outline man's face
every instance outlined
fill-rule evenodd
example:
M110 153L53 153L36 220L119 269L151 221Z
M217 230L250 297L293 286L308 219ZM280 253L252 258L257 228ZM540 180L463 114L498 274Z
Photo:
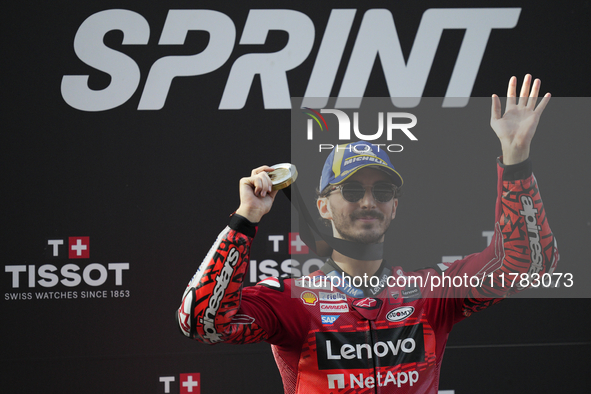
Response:
M358 171L343 183L359 181L366 189L364 197L360 200L353 203L344 199L338 189L332 192L329 196L318 198L317 205L321 216L325 219L331 220L333 229L333 235L338 238L365 244L382 242L385 233L389 226L391 221L395 216L398 200L394 199L385 203L374 200L370 186L380 182L392 183L391 178L382 171L368 167Z

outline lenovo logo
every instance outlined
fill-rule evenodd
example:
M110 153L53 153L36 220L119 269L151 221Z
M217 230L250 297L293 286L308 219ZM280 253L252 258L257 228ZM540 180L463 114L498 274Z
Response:
M322 370L327 369L363 369L368 368L372 365L391 366L407 363L424 361L425 352L424 348L423 327L421 323L416 325L380 330L376 330L377 336L372 343L367 341L366 333L360 332L316 332L316 340L318 359L318 368ZM379 360L373 363L369 360Z

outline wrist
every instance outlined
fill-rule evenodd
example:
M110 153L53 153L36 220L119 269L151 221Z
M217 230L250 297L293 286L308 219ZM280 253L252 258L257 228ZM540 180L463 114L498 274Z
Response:
M529 148L525 149L502 149L502 163L506 165L511 165L518 164L523 162L529 158Z
M252 223L259 223L264 214L259 210L246 207L244 207L241 205L236 211L235 213L243 217Z

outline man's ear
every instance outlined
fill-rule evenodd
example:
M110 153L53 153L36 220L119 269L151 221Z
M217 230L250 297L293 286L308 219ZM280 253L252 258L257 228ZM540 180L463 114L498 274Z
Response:
M395 198L393 201L393 207L391 220L395 218L398 204L398 199Z
M317 206L320 216L324 219L332 220L332 216L328 203L328 198L326 197L319 197L317 200Z

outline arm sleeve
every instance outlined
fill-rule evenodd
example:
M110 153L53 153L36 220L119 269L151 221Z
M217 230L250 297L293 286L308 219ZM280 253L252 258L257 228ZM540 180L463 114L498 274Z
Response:
M498 160L497 169L498 177L495 213L495 230L490 244L483 252L469 256L452 264L443 274L450 276L475 277L481 281L478 286L452 287L447 295L455 300L456 321L473 313L499 302L503 299L524 289L520 285L520 279L525 275L553 273L559 259L556 241L549 225L536 180L532 172L530 158L523 162L515 165L505 166Z
M294 304L288 290L284 292L282 280L272 278L277 285L269 287L262 285L243 288L243 281L248 268L250 247L257 230L256 226L243 217L235 214L226 228L221 232L195 274L189 283L183 295L182 302L176 313L177 324L185 336L211 345L221 342L236 344L254 343L264 341L278 343L299 334L301 329L291 314L282 312L294 307L286 304Z

